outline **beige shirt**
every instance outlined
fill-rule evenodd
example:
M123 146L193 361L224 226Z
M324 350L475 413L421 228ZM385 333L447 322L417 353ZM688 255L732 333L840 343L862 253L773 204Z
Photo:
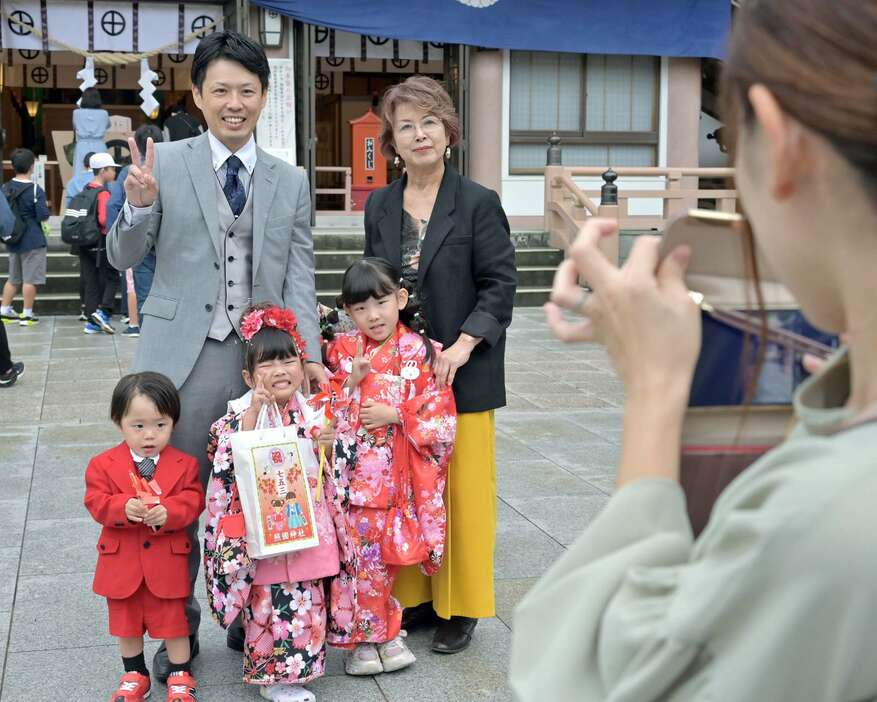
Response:
M849 367L844 353L821 374L806 381L796 394L795 411L800 423L789 439L739 476L723 493L703 534L694 542L686 515L684 495L675 480L643 479L628 484L615 494L600 515L522 601L516 610L510 679L518 698L527 702L648 701L751 702L829 702L871 700L877 697L877 448L877 420L850 425L849 412L842 406L849 394Z

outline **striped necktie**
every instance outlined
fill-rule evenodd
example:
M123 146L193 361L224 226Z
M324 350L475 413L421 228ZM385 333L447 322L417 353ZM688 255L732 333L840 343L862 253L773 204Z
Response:
M141 476L147 480L151 480L155 472L156 468L155 462L150 458L146 458L138 463L138 469Z
M226 161L226 179L223 190L229 205L233 213L236 217L240 215L244 208L247 199L247 195L238 176L238 172L243 165L241 161L238 157L231 155Z

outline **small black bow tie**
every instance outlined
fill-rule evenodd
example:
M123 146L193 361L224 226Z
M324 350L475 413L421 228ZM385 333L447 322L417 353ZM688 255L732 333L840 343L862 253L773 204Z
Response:
M155 473L156 467L154 460L150 458L146 458L138 463L138 469L141 476L150 481Z

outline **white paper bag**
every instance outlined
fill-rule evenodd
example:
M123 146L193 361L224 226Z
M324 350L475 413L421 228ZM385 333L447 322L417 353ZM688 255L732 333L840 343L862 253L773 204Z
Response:
M275 556L317 546L319 542L313 499L307 478L308 474L315 474L318 469L313 443L310 439L300 439L295 426L282 426L279 410L275 406L262 408L254 430L236 432L231 438L236 482L244 516L249 557L259 559Z

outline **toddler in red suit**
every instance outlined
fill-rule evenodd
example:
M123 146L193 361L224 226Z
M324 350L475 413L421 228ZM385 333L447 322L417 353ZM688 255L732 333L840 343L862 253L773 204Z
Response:
M192 545L185 529L198 519L206 500L199 479L196 459L167 445L180 413L180 398L172 382L165 376L151 371L124 376L114 388L110 416L122 433L123 443L93 458L87 467L85 505L96 521L103 525L98 545L98 559L93 586L94 592L107 598L110 634L118 638L125 672L110 702L141 702L149 695L151 684L143 653L143 636L147 631L153 638L164 639L173 670L167 681L167 702L195 702L195 681L191 674L189 628L183 607L190 593L188 558Z

